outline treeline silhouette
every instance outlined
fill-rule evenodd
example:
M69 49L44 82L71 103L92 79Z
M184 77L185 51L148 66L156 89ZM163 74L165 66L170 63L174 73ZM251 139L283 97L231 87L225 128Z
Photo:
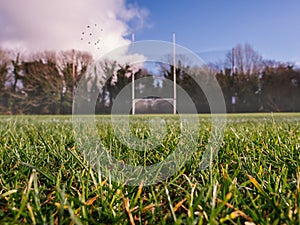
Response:
M82 97L82 104L95 104L95 113L104 114L111 113L111 109L116 97L125 86L131 83L133 73L136 80L136 92L141 93L146 87L137 80L142 77L152 77L155 93L163 92L166 79L173 80L173 65L161 64L161 73L158 77L153 75L147 68L135 68L131 65L119 65L118 62L106 60L95 65L91 55L87 52L73 51L50 52L48 51L32 54L23 58L21 54L0 49L0 114L72 114L73 97L79 80L84 79L86 83L86 92ZM221 87L226 104L227 112L300 112L300 70L290 63L278 62L270 60L264 60L249 44L235 46L234 51L228 53L224 62L212 63L201 67L191 66L185 63L179 57L176 69L177 84L183 88L193 101L199 113L210 113L209 103L203 91L192 77L198 77L204 84L209 86L211 81L216 79ZM97 99L90 99L91 93L98 93ZM130 97L127 104L131 104ZM167 112L162 108L160 112ZM159 78L159 83L155 82Z

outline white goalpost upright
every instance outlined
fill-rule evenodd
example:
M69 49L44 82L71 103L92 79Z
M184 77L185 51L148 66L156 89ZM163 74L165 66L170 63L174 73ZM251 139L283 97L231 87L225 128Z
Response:
M135 112L135 76L133 70L132 72L132 113L134 116ZM134 33L132 33L132 40L131 44L133 48L134 46L134 42L135 40L134 41L135 36L134 38Z
M169 99L171 98L164 99L167 100L173 100L173 114L176 114L177 110L176 103L177 103L176 98L177 98L176 85L176 36L174 32L173 34L173 73L173 98ZM137 100L143 100L141 99L136 99L135 96L135 76L133 72L132 75L132 115L135 115L136 111L136 109L135 104ZM131 46L134 47L135 37L133 32L132 35Z
M176 114L177 109L176 106L176 99L177 95L176 90L176 36L174 32L173 34L173 114Z

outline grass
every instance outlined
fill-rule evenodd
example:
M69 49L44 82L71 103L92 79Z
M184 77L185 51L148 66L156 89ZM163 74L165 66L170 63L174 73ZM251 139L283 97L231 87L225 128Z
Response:
M0 224L223 224L300 224L300 114L230 114L219 151L210 168L201 171L199 165L209 137L210 124L207 116L199 116L198 142L194 143L198 148L191 156L190 160L174 174L158 183L146 186L142 181L136 186L130 186L115 182L109 176L105 176L86 161L74 136L71 117L59 116L26 116L14 117L4 116L0 117ZM134 151L116 137L107 116L98 116L97 121L97 131L105 146L113 156L123 163L146 166L163 161L171 154L180 142L180 131L176 117L165 116L167 134L154 149L147 151ZM149 138L149 128L145 123L145 117L139 116L132 119L132 131L139 140Z

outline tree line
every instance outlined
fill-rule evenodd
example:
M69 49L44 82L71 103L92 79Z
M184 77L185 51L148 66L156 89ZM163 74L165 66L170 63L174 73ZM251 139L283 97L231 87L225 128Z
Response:
M96 64L89 52L73 51L75 50L57 52L47 51L34 53L25 57L21 53L0 49L0 114L71 114L74 95L79 81L85 80L86 91L82 98L81 105L96 102L95 113L110 113L115 99L123 88L131 83L133 74L136 81L136 94L148 88L139 83L139 78L146 77L153 79L153 87L154 93L162 92L167 79L173 81L173 64L159 64L161 73L159 76L155 75L147 68L136 68L132 65L121 65L116 61L105 60ZM227 112L300 112L300 70L290 63L264 59L248 44L235 46L232 51L227 53L224 60L207 64L201 67L197 66L191 66L179 57L176 69L176 80L178 85L183 88L193 101L199 113L207 113L211 111L205 94L192 77L198 77L206 86L210 86L210 81L217 80L222 90L226 104ZM98 93L97 99L90 99L94 92Z

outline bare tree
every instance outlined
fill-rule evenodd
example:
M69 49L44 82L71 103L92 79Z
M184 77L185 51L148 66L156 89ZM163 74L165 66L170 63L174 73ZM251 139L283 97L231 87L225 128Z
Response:
M8 113L8 96L7 92L6 87L8 80L8 66L10 62L10 61L9 57L7 53L4 49L0 48L0 112L3 113Z
M8 66L10 62L10 61L9 57L7 53L4 49L0 48L0 89L4 88L6 82L8 78L7 75L8 70Z
M56 54L56 67L59 73L62 78L62 90L61 90L63 95L71 95L71 98L73 98L73 93L78 82L82 77L85 73L88 67L93 61L92 55L90 53L86 52L71 50L67 51L61 51Z
M250 44L247 43L243 45L239 44L238 45L234 47L234 51L232 52L228 52L226 55L226 60L225 65L229 65L233 66L231 62L234 62L234 73L243 74L248 76L251 75L256 75L260 74L263 68L262 60L262 56L256 51L253 48Z

